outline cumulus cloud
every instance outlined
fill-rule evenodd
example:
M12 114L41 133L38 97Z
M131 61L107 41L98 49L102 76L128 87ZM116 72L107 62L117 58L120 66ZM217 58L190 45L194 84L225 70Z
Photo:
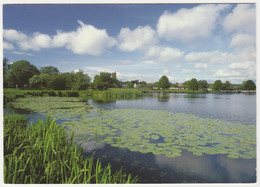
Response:
M207 52L192 52L186 55L185 58L186 61L195 62L205 62L215 64L221 64L228 63L232 62L232 59L236 58L234 57L236 56L231 53L229 53L217 51L211 51Z
M15 30L13 29L4 29L3 32L3 36L5 40L10 41L23 41L27 40L27 36L23 33Z
M116 40L108 35L105 29L98 29L91 25L86 25L81 21L77 21L80 25L76 31L66 32L58 31L56 35L51 36L37 32L33 33L31 37L21 32L12 29L4 30L4 40L12 42L18 46L22 50L32 50L37 51L43 48L65 47L66 48L77 54L81 54L100 55L105 49L116 45Z
M176 48L166 47L156 46L152 46L154 47L150 47L146 52L145 56L149 58L152 58L157 61L162 62L176 61L183 57L184 53L184 52Z
M189 69L182 69L182 73L189 74L196 74L200 73L200 70L196 69L191 69L193 70Z
M116 40L113 38L108 36L106 30L104 29L98 29L91 25L85 25L81 20L77 22L81 25L80 26L76 31L70 32L63 32L59 31L53 38L52 44L56 47L65 47L70 50L77 54L82 54L99 55L103 52L105 48L109 48L115 45L116 45Z
M248 62L244 62L234 63L230 64L227 68L219 70L218 69L214 75L214 77L219 78L224 78L228 80L237 80L241 83L242 80L255 79L256 75L256 63L253 61L246 61Z
M202 63L196 63L194 66L194 68L199 69L201 69L205 71L208 71L208 64Z
M229 45L229 47L238 48L245 48L249 46L255 46L256 41L255 36L254 36L247 34L236 34L232 39Z
M192 41L198 37L203 37L201 38L209 37L215 28L217 20L221 11L228 7L228 5L202 5L189 9L184 8L179 10L175 13L171 13L166 10L160 17L157 26L157 30L159 37L164 38L167 40L180 40L186 42Z
M256 13L255 6L251 4L239 4L233 9L232 13L228 14L225 18L223 22L223 26L226 31L229 32L238 32L255 33L256 25Z
M14 49L14 48L13 44L7 42L3 42L3 49L10 50Z
M156 36L156 32L149 26L143 26L145 27L140 26L135 29L131 31L129 28L122 28L117 38L119 42L118 46L120 50L125 51L132 51L146 47L150 45L152 45L158 42L158 40Z
M42 34L37 32L35 33L34 33L32 37L27 37L27 40L21 41L18 44L20 48L20 49L25 50L31 50L38 51L43 48L47 48L51 47L51 39L49 35L45 34Z

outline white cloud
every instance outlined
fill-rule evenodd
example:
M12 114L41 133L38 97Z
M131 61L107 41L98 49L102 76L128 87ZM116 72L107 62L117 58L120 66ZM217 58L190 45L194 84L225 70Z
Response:
M144 64L148 64L152 65L157 64L155 61L149 60L147 60L140 63Z
M238 32L255 33L256 25L256 13L255 6L251 4L239 4L233 9L232 13L228 14L225 18L223 22L223 26L226 31L229 32Z
M236 34L232 39L229 45L229 47L240 48L245 48L249 46L254 46L256 42L256 40L255 36L254 36L247 34Z
M200 70L194 69L193 70L189 69L182 69L182 73L189 74L196 74L200 73Z
M4 40L6 40L17 44L21 50L32 50L37 51L43 48L65 47L73 52L73 53L80 54L100 55L105 49L116 45L116 40L113 38L108 36L105 29L98 29L90 25L85 25L83 22L79 21L78 22L80 25L76 31L66 32L58 31L57 34L51 37L51 36L37 32L33 33L32 36L28 36L21 32L12 29L8 30L4 30Z
M104 68L97 66L93 66L89 67L85 67L86 72L87 71L102 72L114 72L114 70L108 68Z
M23 33L15 30L13 29L4 29L3 32L3 36L5 40L10 41L23 41L27 40L27 36Z
M229 53L217 51L211 51L209 52L192 52L188 54L185 56L185 60L191 62L205 62L214 64L218 64L229 63L233 61L231 60L235 58L235 56L231 53Z
M253 61L248 61L246 62L232 63L225 69L218 70L214 75L214 77L219 78L224 78L227 80L235 81L238 83L242 83L240 82L244 80L255 79L256 77L256 63Z
M205 71L208 71L208 64L202 63L196 63L194 66L194 68L199 69L201 69Z
M128 28L122 28L117 38L119 43L118 46L120 50L125 51L132 51L146 47L153 44L157 43L158 40L156 36L156 32L149 26L143 26L145 27L140 26L133 30L132 31Z
M165 69L164 71L163 69L163 74L169 74L171 72L167 69Z
M185 52L178 50L180 49L168 47L154 46L155 47L150 47L147 51L145 55L146 57L151 58L152 58L157 61L162 62L176 61L183 57L184 53Z
M189 9L184 8L179 10L175 13L171 13L166 10L160 17L157 26L157 30L159 37L164 38L167 40L180 40L186 42L192 41L198 37L203 37L201 38L209 37L215 28L216 21L219 16L220 11L228 7L228 5L202 5Z
M108 36L106 30L104 29L101 30L96 28L91 25L85 25L82 21L78 21L78 22L81 26L75 31L71 32L60 32L60 31L53 37L53 41L52 42L55 47L65 47L70 50L77 54L82 54L99 55L103 52L105 48L109 48L115 45L116 45L116 40L113 38Z
M10 50L14 49L14 48L13 44L7 42L3 42L3 49Z
M12 51L13 54L20 55L33 56L32 54L18 51Z
M45 34L42 34L37 32L35 33L34 33L32 37L27 37L27 39L23 41L20 41L18 44L20 48L20 49L25 50L31 50L38 51L42 48L49 48L51 43L51 39L49 35Z
M50 44L51 40L50 36L46 34L42 34L37 32L33 33L33 35L32 36L28 36L22 32L11 29L4 29L3 33L4 39L5 40L17 44L21 50L28 50L30 49L36 51L40 50L42 48L46 48L50 47Z
M255 68L255 62L251 61L246 61L248 62L240 63L233 63L229 65L229 69L236 70L245 70L253 68Z

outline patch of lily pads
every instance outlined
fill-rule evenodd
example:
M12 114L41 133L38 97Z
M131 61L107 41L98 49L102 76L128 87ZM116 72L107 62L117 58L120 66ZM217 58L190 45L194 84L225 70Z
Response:
M221 120L209 118L201 118L190 114L178 113L174 113L162 110L126 109L112 109L106 110L98 109L94 109L78 98L54 97L34 97L32 98L21 98L13 103L14 107L28 109L42 114L52 116L55 120L60 119L66 122L61 123L71 132L73 131L77 142L95 141L97 145L102 143L106 143L112 146L122 148L126 148L132 151L138 151L142 153L152 153L156 155L162 154L168 157L172 157L181 156L183 150L187 150L191 152L196 156L201 156L205 154L213 155L218 154L225 154L230 158L243 158L250 159L256 157L256 125L247 125L239 123L232 123Z

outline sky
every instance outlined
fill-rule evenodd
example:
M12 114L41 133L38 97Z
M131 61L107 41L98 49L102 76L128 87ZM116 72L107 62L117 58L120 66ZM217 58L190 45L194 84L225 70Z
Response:
M193 78L200 80L206 80L211 84L216 80L229 81L234 84L239 84L246 80L256 81L256 9L254 4L101 4L67 5L63 4L49 5L3 5L3 54L11 63L20 60L26 60L39 68L52 65L58 68L60 72L68 72L82 70L92 78L100 72L116 72L118 79L123 81L138 80L150 83L158 81L161 76L166 75L172 83L182 83Z

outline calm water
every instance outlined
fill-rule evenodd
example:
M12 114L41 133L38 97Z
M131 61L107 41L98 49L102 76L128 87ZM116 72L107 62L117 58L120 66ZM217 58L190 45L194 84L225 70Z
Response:
M138 176L140 183L229 183L233 183L242 182L251 183L256 181L256 159L231 159L224 155L211 155L195 156L190 152L183 150L181 157L169 158L162 155L155 155L151 153L144 154L139 152L132 152L128 149L116 148L104 143L96 147L94 142L86 142L81 145L85 148L87 156L91 156L95 152L94 158L99 158L103 164L111 163L112 169L117 170L123 167L123 171ZM231 122L239 122L245 124L256 124L256 95L230 94L198 94L194 95L186 94L171 94L167 95L151 94L138 99L126 100L115 100L109 101L88 99L87 103L96 107L108 109L118 108L123 109L127 108L140 109L166 110L176 113L182 113L193 114L200 117L215 118ZM28 115L32 121L38 117L43 118L45 117L36 113Z

